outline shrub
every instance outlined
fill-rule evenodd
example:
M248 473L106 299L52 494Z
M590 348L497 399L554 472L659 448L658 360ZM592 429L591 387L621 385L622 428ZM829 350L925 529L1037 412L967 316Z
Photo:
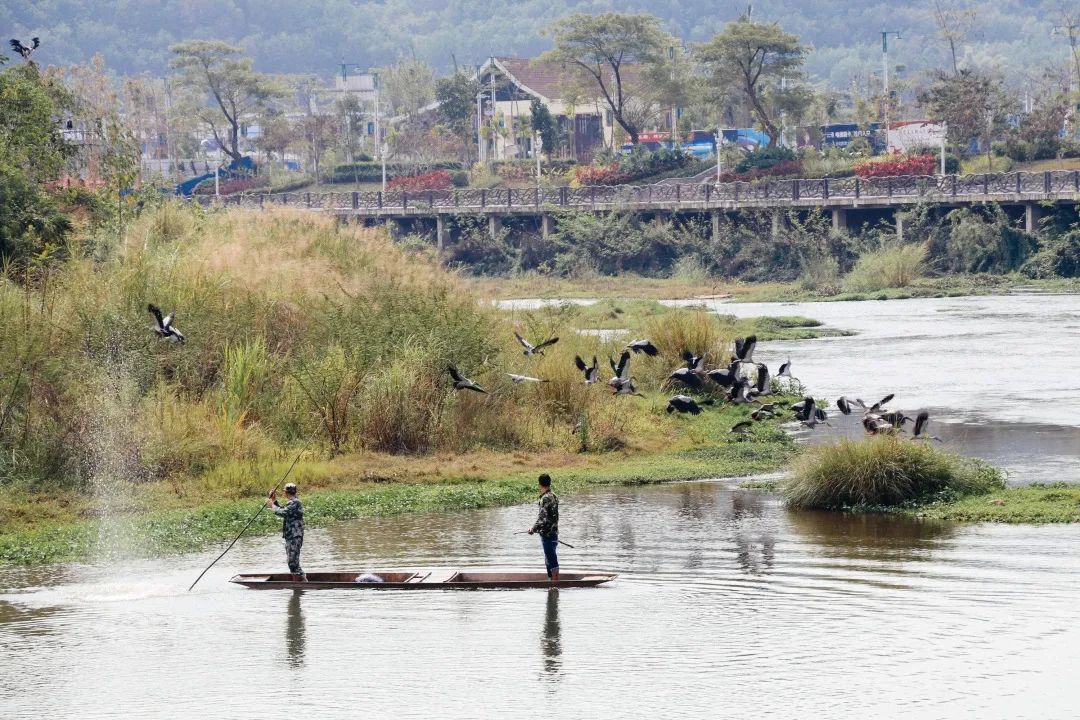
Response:
M902 156L894 154L882 158L867 160L856 164L853 168L854 173L862 178L900 176L920 176L933 175L937 165L937 159L932 155L926 154Z
M331 174L323 181L331 183L377 183L382 181L382 163L374 161L365 161L339 165L335 166ZM444 170L451 171L463 169L462 164L458 162L441 162L425 163L401 162L387 162L386 166L387 178L391 179L400 176L415 175L436 170Z
M1022 271L1026 276L1036 279L1055 277L1075 278L1080 276L1080 224L1059 237L1051 238L1043 249L1035 255L1023 266Z
M738 164L734 170L738 173L746 173L753 169L767 170L783 162L790 162L797 161L796 155L790 148L778 146L755 149L748 153Z
M630 178L621 171L617 162L605 165L588 165L575 167L572 172L573 176L572 184L579 187L585 187L597 185L614 185L626 182Z
M792 478L782 486L787 504L795 508L834 510L864 507L892 507L991 492L1005 487L1002 472L983 463L936 449L928 444L894 436L878 436L861 440L842 440L838 444L811 449L796 462Z
M982 272L1005 273L1017 270L1036 249L1036 237L1016 227L999 205L988 205L984 209L960 208L949 213L941 233L937 233L929 246L930 255L934 258L935 268L947 272L977 273Z
M904 288L923 274L925 268L926 248L923 244L901 245L894 244L881 247L860 257L852 271L844 280L845 290L856 292L871 292L889 288Z
M387 182L387 188L393 190L419 191L426 190L446 190L453 186L451 174L445 170L435 170L414 176L398 176Z
M214 195L216 191L223 195L228 195L267 187L266 178L248 177L246 178L220 179L216 187L214 180L210 179L199 184L193 192L199 195Z

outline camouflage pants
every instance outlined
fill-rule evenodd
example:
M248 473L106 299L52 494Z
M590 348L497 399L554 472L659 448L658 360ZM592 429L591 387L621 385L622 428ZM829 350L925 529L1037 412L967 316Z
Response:
M288 567L291 574L303 576L304 574L300 564L300 553L303 542L303 536L296 538L289 538L285 540L287 561Z

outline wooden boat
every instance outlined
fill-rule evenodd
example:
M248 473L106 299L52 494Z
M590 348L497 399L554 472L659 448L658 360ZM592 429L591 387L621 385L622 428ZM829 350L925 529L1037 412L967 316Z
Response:
M295 581L289 573L237 574L229 581L254 589L302 589L307 590L341 588L364 590L488 589L523 589L552 587L545 572L486 570L433 569L412 571L376 571L308 572L306 581ZM618 576L614 573L565 571L560 573L559 588L592 587L611 581Z

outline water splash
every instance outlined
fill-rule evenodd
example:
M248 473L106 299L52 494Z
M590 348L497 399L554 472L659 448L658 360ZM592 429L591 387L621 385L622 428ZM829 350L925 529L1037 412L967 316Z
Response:
M82 440L85 466L99 521L98 535L92 555L95 560L110 561L130 556L135 546L131 523L127 515L133 504L133 487L141 475L137 426L138 395L132 374L124 363L113 363L87 378L83 403Z

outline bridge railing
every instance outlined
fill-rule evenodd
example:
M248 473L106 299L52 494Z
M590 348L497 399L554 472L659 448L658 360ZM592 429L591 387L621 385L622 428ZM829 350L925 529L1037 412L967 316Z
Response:
M355 212L408 215L459 210L473 212L519 211L552 207L583 208L665 208L722 206L729 204L813 204L842 199L946 199L953 197L1045 196L1080 193L1080 170L963 175L782 179L743 182L536 188L503 188L381 192L377 191L258 193L222 197L217 202L246 207L286 206L337 212ZM215 203L215 197L202 195L195 197L201 204Z

